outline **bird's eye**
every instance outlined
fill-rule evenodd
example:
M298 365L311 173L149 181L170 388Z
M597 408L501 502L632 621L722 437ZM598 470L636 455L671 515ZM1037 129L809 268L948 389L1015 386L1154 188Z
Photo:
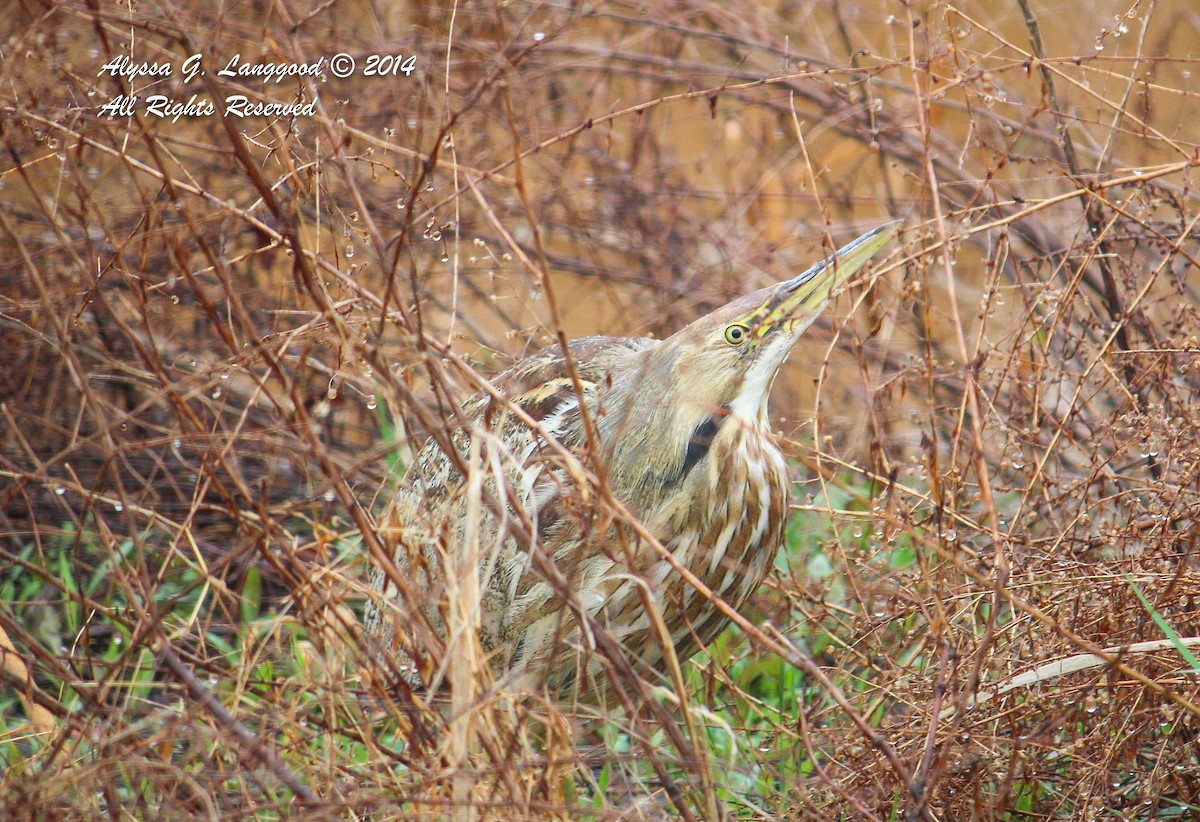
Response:
M724 333L724 338L727 343L734 346L740 345L746 341L750 329L745 325L741 323L733 323L726 327Z

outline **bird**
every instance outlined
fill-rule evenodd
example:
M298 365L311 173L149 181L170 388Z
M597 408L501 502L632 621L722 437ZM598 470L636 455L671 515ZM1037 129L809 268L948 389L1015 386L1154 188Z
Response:
M416 690L440 683L444 660L422 645L416 619L446 643L450 598L477 590L475 630L496 681L514 688L600 700L609 690L603 666L593 653L595 628L604 629L639 675L668 681L663 672L672 659L682 663L717 637L730 618L676 568L681 565L733 608L738 610L762 583L784 541L791 485L787 465L769 425L768 398L779 369L833 294L897 235L898 223L886 223L859 237L797 276L743 295L662 339L590 336L535 353L490 380L494 388L466 400L448 439L429 438L413 459L378 524L385 553L393 562L373 565L364 617L365 633L392 674ZM581 483L581 465L594 465L600 482L638 523L637 529L600 510L599 496ZM561 576L556 584L533 559L535 540ZM464 566L478 587L463 585ZM485 490L495 503L490 507L479 504ZM530 526L525 530L508 527L520 518ZM569 609L563 580L576 606Z

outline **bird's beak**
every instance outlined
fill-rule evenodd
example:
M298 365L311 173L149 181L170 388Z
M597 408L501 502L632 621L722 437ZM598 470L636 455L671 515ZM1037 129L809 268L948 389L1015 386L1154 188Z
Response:
M758 328L762 334L780 324L789 334L799 325L806 327L829 299L831 295L892 239L897 233L900 223L896 221L882 225L859 237L836 251L833 255L814 265L803 273L776 286L771 298L764 306L764 316Z

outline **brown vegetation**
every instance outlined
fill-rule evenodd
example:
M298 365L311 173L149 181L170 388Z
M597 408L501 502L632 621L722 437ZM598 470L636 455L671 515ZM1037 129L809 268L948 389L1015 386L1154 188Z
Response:
M0 45L0 524L0 808L46 818L77 816L608 818L1182 818L1200 811L1200 584L1196 548L1200 494L1200 212L1194 178L1200 144L1200 14L1188 0L1044 3L791 2L731 9L716 3L624 4L273 2L230 4L214 21L208 3L19 0ZM902 242L811 331L774 392L773 410L798 480L788 549L739 628L681 671L686 697L631 682L643 699L588 724L589 748L568 707L490 687L480 667L455 667L456 698L448 708L378 684L357 632L369 560L381 554L371 523L415 446L454 423L456 405L517 356L586 333L661 335L745 290L779 279L870 226L903 218ZM352 77L260 79L217 74L236 53L245 64L307 63L343 52L357 59ZM237 118L219 113L232 94L277 104L314 103L313 116ZM218 112L160 119L144 109L149 95L213 100ZM174 69L166 78L102 73L120 55ZM407 74L363 76L371 54L416 58ZM197 53L206 73L187 81L183 62ZM100 108L134 94L133 116Z

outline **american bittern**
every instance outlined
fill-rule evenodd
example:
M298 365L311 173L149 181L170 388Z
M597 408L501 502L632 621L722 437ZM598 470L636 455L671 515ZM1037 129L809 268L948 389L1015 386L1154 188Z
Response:
M404 603L397 582L420 596L418 608L436 635L446 636L447 575L478 570L479 640L498 675L512 675L524 685L562 692L590 668L579 653L586 637L552 583L532 567L530 545L519 543L505 523L503 503L480 510L480 482L498 499L522 505L537 539L570 585L571 592L643 673L660 669L666 657L659 638L667 635L680 662L711 641L729 621L704 593L686 582L663 556L663 548L735 609L759 586L784 539L789 483L785 462L769 430L767 399L779 368L832 293L895 235L895 223L865 234L797 277L738 298L665 339L590 337L569 342L571 366L558 348L526 359L491 381L510 404L479 394L463 407L468 424L453 435L454 461L431 439L418 454L385 516L381 532L403 580L375 568L365 626L411 685L428 684L435 661L413 642L413 610ZM564 448L579 454L595 449L601 480L662 548L594 510L597 496L580 491L580 471L568 469ZM474 498L456 464L478 473ZM604 691L602 678L589 675L590 689ZM639 586L648 590L658 613L647 607ZM536 425L513 412L519 407Z

